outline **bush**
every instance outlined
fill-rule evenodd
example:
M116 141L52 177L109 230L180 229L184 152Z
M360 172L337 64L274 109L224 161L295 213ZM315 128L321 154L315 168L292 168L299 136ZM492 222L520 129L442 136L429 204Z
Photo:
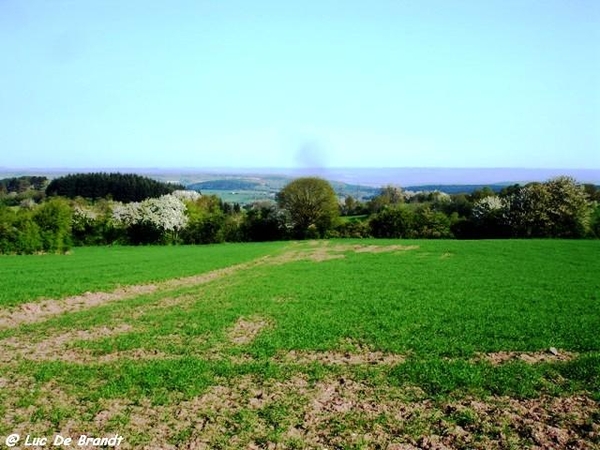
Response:
M415 217L414 213L409 206L401 205L399 206L386 208L372 217L369 223L372 236L378 238L404 238L411 237L414 233Z
M451 222L448 216L441 212L431 210L429 207L423 207L418 210L415 215L415 220L414 229L415 237L432 239L447 238L452 238L453 236L451 230Z
M66 200L61 198L54 198L39 206L33 213L33 220L39 228L42 244L42 249L47 252L65 252L69 250L72 243L71 234L72 211Z

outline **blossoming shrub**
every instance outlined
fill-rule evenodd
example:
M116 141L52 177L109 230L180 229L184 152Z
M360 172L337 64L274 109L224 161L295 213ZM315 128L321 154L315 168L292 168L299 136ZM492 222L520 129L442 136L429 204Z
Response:
M165 243L177 243L179 233L187 224L186 205L178 198L170 193L157 198L150 198L140 202L134 202L126 204L114 203L112 210L112 217L117 226L126 230L129 241L134 244Z

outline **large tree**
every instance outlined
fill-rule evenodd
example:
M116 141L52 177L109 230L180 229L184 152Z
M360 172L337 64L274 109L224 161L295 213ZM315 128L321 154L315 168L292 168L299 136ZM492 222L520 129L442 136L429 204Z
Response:
M517 237L552 237L575 238L584 236L588 230L592 206L584 189L569 177L558 177L543 183L532 183L518 190L507 198L509 206L507 217L508 223Z
M306 177L296 179L283 188L278 195L279 206L289 212L296 237L302 238L311 236L318 237L324 236L325 232L331 228L339 214L339 206L337 197L332 187L326 180L315 177Z

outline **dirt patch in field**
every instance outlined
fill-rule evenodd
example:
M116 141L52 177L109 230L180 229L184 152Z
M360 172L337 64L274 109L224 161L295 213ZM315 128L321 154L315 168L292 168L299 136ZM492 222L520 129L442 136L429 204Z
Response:
M486 401L471 399L467 399L447 404L443 412L455 425L457 432L450 434L446 440L450 446L467 445L476 445L480 435L485 437L476 448L485 448L483 444L491 448L524 447L531 447L545 449L565 448L578 449L596 448L600 443L600 427L598 411L598 403L585 396L555 397L542 397L537 399L519 400L506 397L494 397Z
M498 365L512 361L522 361L529 364L533 364L547 362L568 361L574 359L577 355L574 353L562 350L552 349L551 350L535 352L524 352L504 351L488 353L481 353L476 355L474 359L476 361L486 361L494 365Z
M483 400L467 398L440 405L430 399L408 402L401 388L391 387L375 387L368 383L345 377L328 378L313 384L300 375L285 381L266 381L263 385L247 375L224 386L216 386L200 397L181 405L178 411L176 428L182 424L195 430L189 442L202 443L208 448L213 447L220 437L238 428L235 445L232 441L225 448L245 447L256 448L288 448L290 442L302 443L302 448L336 448L344 446L361 446L367 448L407 448L432 449L473 448L477 449L523 447L584 449L600 442L600 428L596 422L598 404L587 397L543 398L528 400L517 400L504 397L493 397ZM268 440L268 432L273 426L281 430L277 440ZM202 418L201 427L194 427L196 418ZM276 408L283 408L281 415L272 415ZM246 426L235 421L242 417L247 421Z
M122 324L116 327L99 327L86 330L81 330L71 331L48 338L38 342L34 342L18 337L11 337L0 341L0 363L10 363L20 358L37 361L46 360L58 361L56 360L79 363L84 363L97 361L98 359L82 349L68 348L73 341L88 341L113 336L131 331L132 327L126 324Z
M98 306L106 303L135 297L155 292L159 288L154 284L123 287L109 293L105 292L87 292L81 295L68 297L60 300L44 300L39 302L25 303L16 308L0 310L0 329L15 327L24 323L35 323L66 312L73 312Z
M345 258L345 253L351 252L360 253L380 253L404 251L418 249L420 246L412 245L370 245L354 244L350 245L344 244L332 244L328 241L311 241L308 248L288 250L283 254L271 259L269 263L276 264L283 264L294 261L300 261L305 260L319 262L335 259Z
M232 328L227 332L228 340L235 345L245 345L251 343L262 330L270 324L265 318L255 316L250 318L239 318Z
M482 399L470 397L437 402L422 395L413 396L408 389L340 375L311 382L306 375L295 375L287 379L265 379L248 375L220 380L201 395L182 401L171 400L164 405L154 405L147 399L101 399L91 406L68 394L53 382L37 386L33 379L13 379L8 375L2 375L11 385L11 396L0 397L1 406L8 412L0 420L3 428L25 435L35 433L42 435L59 431L64 436L77 437L82 434L102 436L117 432L125 437L121 449L188 448L192 449L211 448L315 448L448 449L461 448L484 449L528 448L551 449L591 449L600 447L600 404L586 396L546 397L524 400L495 396ZM71 412L51 421L50 411L65 410ZM38 397L29 402L21 402L20 398L37 391Z
M408 251L417 249L420 247L417 245L388 245L384 246L378 245L356 245L352 246L352 250L358 253L382 253L402 251Z
M277 265L283 265L291 262L300 261L307 261L322 262L327 260L344 258L346 255L332 253L325 248L314 248L316 249L304 250L292 250L275 257L270 260L270 264Z
M86 434L85 425L80 423L82 414L77 412L79 408L78 402L54 381L39 385L33 378L11 375L10 380L10 395L0 397L0 404L5 411L0 420L0 424L5 430L25 436L29 434L33 436L53 436L60 433L64 436L80 434ZM58 422L51 412L58 412L62 417Z
M283 362L303 364L308 364L316 362L328 365L394 365L402 363L406 360L405 356L397 354L384 353L379 351L372 351L366 348L362 348L357 351L299 351L293 350L275 359Z

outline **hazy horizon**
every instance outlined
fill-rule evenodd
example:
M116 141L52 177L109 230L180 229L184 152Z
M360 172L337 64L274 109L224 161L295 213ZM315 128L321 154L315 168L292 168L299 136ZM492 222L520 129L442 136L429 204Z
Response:
M466 184L495 184L526 183L536 181L544 181L557 176L564 175L573 177L577 182L584 183L600 184L600 169L557 169L535 168L438 168L424 167L352 168L334 167L306 168L193 168L188 167L163 169L159 168L112 167L98 168L56 168L52 169L34 168L10 168L0 167L0 179L3 174L14 176L23 175L50 175L61 176L69 173L88 172L110 172L133 173L164 178L170 176L199 176L203 175L226 176L285 176L289 177L308 176L318 176L334 181L378 187L388 184L404 186Z

